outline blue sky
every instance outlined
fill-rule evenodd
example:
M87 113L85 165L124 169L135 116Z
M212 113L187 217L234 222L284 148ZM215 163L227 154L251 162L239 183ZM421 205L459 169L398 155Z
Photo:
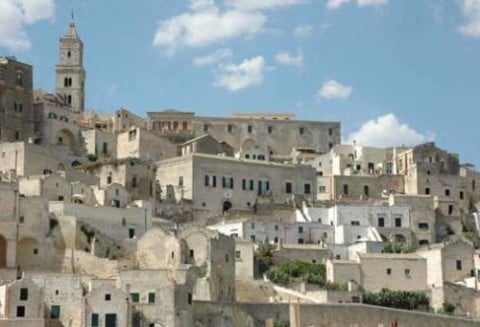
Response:
M0 55L14 54L21 60L34 65L35 87L54 91L54 70L58 55L58 38L65 32L73 6L77 29L85 45L85 68L87 72L87 107L103 112L112 112L122 106L142 115L149 111L172 108L193 111L200 115L227 115L236 111L295 112L298 119L342 121L343 139L366 145L399 145L434 140L442 147L461 155L462 160L480 164L480 154L477 150L476 124L480 119L480 64L480 0L191 0L100 1L96 0L1 0L0 5Z

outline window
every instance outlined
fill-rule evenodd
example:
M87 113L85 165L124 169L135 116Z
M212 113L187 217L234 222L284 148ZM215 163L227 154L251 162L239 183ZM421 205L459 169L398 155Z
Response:
M19 223L24 223L24 216L19 216Z
M60 306L58 305L52 305L50 311L50 319L59 319L60 317Z
M26 288L21 288L20 291L20 301L27 301L28 299L28 289Z
M183 176L179 176L178 186L179 184L179 186L183 186L184 184Z
M255 235L251 235L250 240L251 238L251 242L255 243L256 239Z
M326 193L326 187L324 186L319 186L319 193Z
M278 231L279 230L279 226L277 225L275 225L274 228L275 231Z
M108 144L107 142L103 142L102 147L102 152L103 154L107 154L108 152Z
M110 313L105 315L105 327L116 327L117 325L117 316L116 314L112 314Z
M418 223L418 228L422 230L428 230L429 228L429 224L427 223Z
M17 306L17 310L16 317L25 317L25 306Z
M156 294L152 292L148 293L148 303L151 304L155 303L156 299Z
M332 128L328 128L328 134L329 136L333 135L333 129Z
M255 223L253 222L251 222L251 229L255 229Z
M272 126L268 126L267 129L268 134L271 134L273 131L273 127Z
M111 184L112 182L112 176L107 176L107 184Z
M461 271L462 269L462 261L460 260L456 260L456 270Z
M385 227L385 221L384 217L379 217L378 220L378 227Z
M95 313L92 313L91 318L91 327L99 327L99 315Z
M133 187L137 187L137 177L136 175L132 177L132 179L131 186Z
M235 255L236 259L241 259L241 251L237 250L236 252L235 250Z
M133 228L129 228L129 237L130 239L134 239L135 237L135 229Z
M5 78L5 70L2 68L0 68L0 81L3 81Z
M348 186L348 184L344 184L343 187L343 195L348 196L349 191Z
M205 175L204 178L204 186L210 186L210 177L209 175Z
M34 255L38 255L38 250L36 247L34 250L33 248L33 253Z
M67 104L70 104L68 105L72 104L72 97L73 96L69 95L67 97Z
M397 217L396 219L395 217L395 227L399 228L402 227L402 218Z
M429 240L421 239L423 240L419 240L419 245L428 245L430 243Z
M405 269L404 271L405 277L410 277L410 269Z
M204 132L208 132L209 131L209 127L208 124L204 124L203 126L203 130Z
M287 194L291 194L292 192L292 183L290 182L286 182L285 185L285 193Z
M302 135L304 134L304 127L300 127L299 130L299 134Z
M299 226L298 229L298 233L301 234L303 233L303 226Z
M19 131L15 131L15 140L20 140L20 132Z
M252 133L253 129L253 126L252 125L248 125L247 127L247 131L248 133Z
M333 147L333 143L329 143L328 146L330 151Z
M137 134L137 130L132 130L128 132L128 141L134 141L136 138Z
M278 237L274 237L274 243L277 244L278 242Z
M233 131L233 125L229 124L227 127L227 132L230 133Z
M391 275L392 271L391 268L387 268L386 271L386 273L387 275Z
M246 180L244 179L242 179L242 190L246 190Z
M299 238L298 240L298 244L304 244L304 239L303 238Z
M194 258L194 249L190 249L190 258Z
M305 183L304 186L304 194L311 194L311 184L307 183Z
M465 192L461 191L459 193L459 197L462 201L464 198L464 193Z
M254 189L254 182L255 181L251 180L249 182L249 189L253 191Z
M360 226L360 222L358 221L351 221L351 225L354 226Z
M426 195L430 195L430 188L425 188L425 193Z
M130 298L131 296L132 303L139 303L140 299L139 293L130 293Z
M192 304L192 293L188 293L188 304Z
M454 206L453 205L449 205L448 208L448 215L453 215L454 210Z
M216 175L212 176L212 187L216 187L216 176L214 176Z
M367 196L368 198L369 194L369 187L370 186L366 185L364 187L364 196Z
M445 189L445 196L450 196L450 189Z
M18 70L16 74L15 85L18 86L23 86L23 72L19 70L19 72Z
M229 260L229 257L227 253L225 256L225 260L228 264Z

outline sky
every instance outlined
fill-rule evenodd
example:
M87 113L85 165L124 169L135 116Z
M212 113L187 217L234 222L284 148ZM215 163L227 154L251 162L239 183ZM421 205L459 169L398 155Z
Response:
M77 30L84 43L84 65L87 72L86 89L86 106L100 112L113 112L121 106L143 116L149 111L172 109L193 111L200 116L227 116L234 112L293 112L299 120L341 121L343 142L369 146L399 146L434 141L442 148L460 155L462 161L480 165L477 131L480 111L480 0L146 0L136 1L60 0L0 0L0 55L12 55L34 66L34 87L55 91L55 66L58 60L58 38L65 33L73 9Z

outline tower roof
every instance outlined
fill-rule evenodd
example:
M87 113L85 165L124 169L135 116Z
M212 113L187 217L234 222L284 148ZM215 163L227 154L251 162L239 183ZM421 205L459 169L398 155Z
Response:
M71 20L64 36L64 38L69 38L80 39L78 35L76 30L74 18L73 12L72 10L71 19Z

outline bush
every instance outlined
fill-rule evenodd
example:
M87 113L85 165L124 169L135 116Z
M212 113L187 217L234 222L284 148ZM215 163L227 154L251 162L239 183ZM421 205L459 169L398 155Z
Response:
M393 291L387 289L383 289L380 293L375 293L367 292L363 294L363 303L378 306L394 308L408 310L415 310L422 306L429 306L429 299L425 293L421 292Z
M263 274L269 270L273 263L273 253L272 253L274 246L269 244L261 244L256 250L254 254L254 258L256 263L258 267L259 273L263 275Z
M348 291L348 283L333 283L327 282L325 285L325 287L327 290L334 291Z
M456 306L454 304L447 302L445 303L443 303L442 308L440 311L440 313L443 313L447 315L453 315L455 310L456 310Z
M324 286L326 281L326 269L324 264L317 264L300 261L288 261L276 267L272 267L267 271L266 276L273 282L279 284L286 285L297 282L305 282L322 286Z
M401 244L396 243L392 243L388 242L390 243L385 244L383 249L382 252L385 253L393 253L397 254L402 253L411 253L415 252L415 248L406 246Z

